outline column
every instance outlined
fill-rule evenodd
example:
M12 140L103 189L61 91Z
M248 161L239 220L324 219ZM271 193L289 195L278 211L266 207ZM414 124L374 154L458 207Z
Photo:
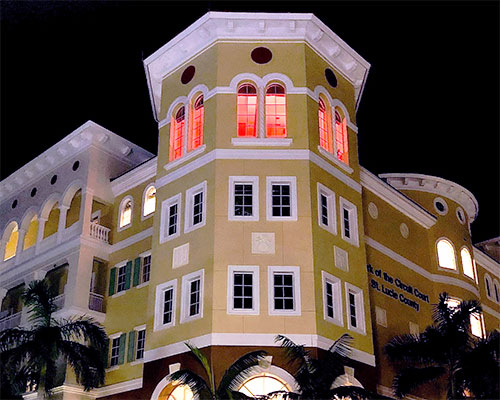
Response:
M90 236L90 223L92 211L93 196L93 192L91 189L87 188L84 193L82 190L82 200L80 210L79 220L81 224L82 228L82 235L86 236Z
M47 219L45 218L40 217L39 219L38 217L38 228L37 237L36 241L35 254L38 254L40 252L40 248L42 240L43 240L44 230Z
M59 205L60 213L58 224L57 239L57 243L61 243L65 229L67 215L68 209L69 211L69 206L65 205Z
M93 263L93 257L94 255L92 249L82 245L79 251L74 253L67 258L69 266L68 267L68 277L65 289L65 308L70 308L73 314L80 312L83 313L88 312L88 307L90 292L90 285Z
M7 242L8 241L1 240L0 243L0 263L2 263L4 261L5 253Z
M18 231L18 240L16 248L15 261L15 265L18 265L21 261L21 254L23 250L24 242L26 231L26 229L20 228Z
M265 124L265 86L263 87L258 87L257 92L258 90L258 122L257 120L258 132L257 137L264 138L266 137Z

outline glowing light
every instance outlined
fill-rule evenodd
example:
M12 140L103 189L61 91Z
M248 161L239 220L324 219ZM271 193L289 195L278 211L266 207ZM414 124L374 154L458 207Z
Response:
M331 125L328 120L327 113L327 109L322 99L319 99L319 109L318 113L319 125L319 136L320 146L328 152L333 153L333 143L331 129Z
M203 135L204 113L204 109L203 96L199 96L196 100L193 107L192 124L192 128L191 137L189 143L189 151L193 150L199 147L203 144Z
M120 219L120 227L123 227L131 223L132 209L132 203L129 199L124 206L121 212Z
M456 270L456 264L455 253L453 245L449 241L442 239L437 244L438 263L441 268L451 269Z
M150 187L147 191L145 197L144 204L143 215L146 216L154 212L155 211L156 203L156 191L155 187Z
M176 113L175 117L176 118L172 117L170 133L170 149L169 160L172 161L177 159L183 156L184 135L185 113L185 109L183 105Z
M280 391L291 391L287 384L277 377L268 373L264 373L259 375L252 377L243 383L239 390L242 394L243 393L248 396L253 397L264 396L271 392Z
M341 161L348 164L348 139L347 134L346 119L341 117L340 113L337 111L335 111L335 128L336 146L337 158Z
M237 133L238 137L256 137L257 100L257 96L255 87L246 83L240 87L238 91L237 100Z
M474 279L474 267L472 259L469 251L465 248L464 247L461 251L461 257L463 269L464 274L469 277L473 279Z
M286 98L284 89L281 85L274 84L269 87L266 92L265 101L266 123L266 137L286 137Z

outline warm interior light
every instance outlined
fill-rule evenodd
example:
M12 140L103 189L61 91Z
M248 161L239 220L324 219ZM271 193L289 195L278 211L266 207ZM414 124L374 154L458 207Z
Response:
M319 102L318 121L319 119L319 132L320 146L328 152L333 153L333 144L331 131L330 126L327 115L328 115L326 106L322 99L320 99Z
M475 313L470 316L471 333L475 336L478 337L483 337L483 320L482 315L478 313Z
M439 241L437 245L438 261L440 267L450 269L456 270L456 265L455 254L453 246L449 241L443 239Z
M243 383L239 390L241 392L248 396L253 397L264 396L271 392L278 391L290 391L290 388L288 388L287 384L277 377L267 373L265 373L260 375L252 377Z
M122 227L127 225L131 223L132 204L130 200L128 200L123 209L121 213L120 220L120 227Z
M145 197L144 204L143 215L146 216L154 212L155 211L156 203L156 191L155 187L150 187L147 192Z
M256 137L257 100L257 96L255 87L246 83L239 88L237 98L237 133L238 137Z
M340 113L337 111L335 111L335 131L337 154L337 158L341 161L348 164L348 141L347 132L346 119L341 117Z
M472 259L469 251L465 248L464 247L461 251L461 257L463 269L464 274L469 277L473 279L474 279L474 269Z
M286 137L286 98L284 89L281 85L274 84L269 87L266 92L265 101L266 123L266 137Z
M176 118L172 117L170 133L170 149L169 160L172 161L182 157L183 154L184 136L185 110L184 105L176 113L175 117Z
M193 150L199 147L203 144L203 135L204 113L204 109L203 96L199 96L196 100L193 107L192 124L192 130L190 143L189 150Z

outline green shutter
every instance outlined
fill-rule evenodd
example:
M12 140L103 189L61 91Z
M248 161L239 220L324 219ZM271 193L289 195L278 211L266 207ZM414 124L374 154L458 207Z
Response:
M110 350L110 340L108 337L106 340L105 348L104 346L105 351L106 352L102 354L103 361L105 368L109 368L110 358L109 352Z
M128 261L126 265L126 269L125 284L125 290L131 289L130 288L131 282L132 266L132 262L130 261Z
M134 330L130 332L129 331L128 345L127 362L131 362L134 361L135 357L135 332Z
M124 333L120 336L119 349L119 354L118 365L120 365L124 363L125 355L126 342L126 338L127 334L125 333Z
M139 257L134 260L134 266L133 281L133 285L134 287L139 285L140 281L140 276L141 258Z
M109 296L112 296L115 292L115 288L116 272L116 268L112 268L110 271L109 290Z

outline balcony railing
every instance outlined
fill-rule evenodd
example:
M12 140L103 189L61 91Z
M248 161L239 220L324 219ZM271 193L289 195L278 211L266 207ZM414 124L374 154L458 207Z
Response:
M95 239L96 239L105 243L109 243L109 235L110 229L100 225L94 222L91 222L90 227L90 236Z
M57 296L53 299L54 303L58 310L62 309L64 307L65 295L64 293Z
M19 313L12 314L0 320L0 331L7 329L13 328L19 325L20 325L21 319L21 312L17 312Z
M99 312L103 312L103 296L92 292L90 292L89 299L89 309L95 311Z

